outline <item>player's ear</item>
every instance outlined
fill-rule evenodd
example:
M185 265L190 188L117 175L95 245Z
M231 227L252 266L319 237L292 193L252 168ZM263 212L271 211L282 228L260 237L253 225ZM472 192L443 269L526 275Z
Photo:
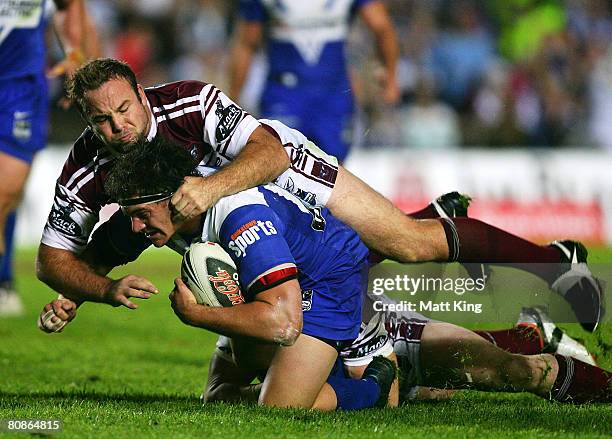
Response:
M169 198L166 202L168 203L168 208L170 215L171 220L174 222L174 219L177 217L178 211Z
M137 84L138 96L139 99L142 104L144 105L147 100L146 99L146 95L144 89L141 84Z

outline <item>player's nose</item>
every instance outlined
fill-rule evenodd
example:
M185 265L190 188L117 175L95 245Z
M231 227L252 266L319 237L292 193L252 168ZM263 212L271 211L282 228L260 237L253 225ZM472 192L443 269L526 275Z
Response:
M142 232L145 228L146 226L143 221L137 218L131 218L131 222L132 230L133 233L138 233Z
M120 116L113 115L110 120L110 123L113 133L120 133L123 129L123 125L124 125L122 120Z

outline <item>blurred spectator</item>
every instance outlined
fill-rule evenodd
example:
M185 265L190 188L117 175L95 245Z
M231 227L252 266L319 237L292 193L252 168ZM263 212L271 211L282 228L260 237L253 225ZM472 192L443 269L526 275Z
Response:
M455 108L460 110L467 109L471 103L471 98L486 70L494 58L494 51L493 40L481 21L478 10L473 2L469 0L456 0L448 4L450 19L449 27L441 32L431 51L431 65L441 97Z
M446 104L435 99L435 86L432 78L422 78L418 83L415 93L414 103L401 111L402 144L409 148L416 149L429 149L454 148L461 146L461 136L457 116L453 108Z
M531 59L538 52L542 39L549 35L562 31L566 23L565 13L560 2L553 0L505 0L501 1L489 2L488 5L499 25L499 45L502 54L513 62L519 62Z

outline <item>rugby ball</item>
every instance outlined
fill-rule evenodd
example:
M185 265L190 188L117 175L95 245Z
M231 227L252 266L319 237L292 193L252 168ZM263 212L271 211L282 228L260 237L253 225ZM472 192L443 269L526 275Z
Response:
M240 288L239 277L235 264L231 258L220 245L212 242L198 242L192 244L184 254L181 269L181 275L183 280L196 297L196 301L200 304L216 307L229 307L244 303L245 301Z

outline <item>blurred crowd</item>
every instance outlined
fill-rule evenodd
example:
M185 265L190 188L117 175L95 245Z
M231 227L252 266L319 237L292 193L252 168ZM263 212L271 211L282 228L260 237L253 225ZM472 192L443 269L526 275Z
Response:
M399 106L387 106L378 98L380 69L372 36L358 20L353 25L349 41L349 64L352 68L353 87L359 103L356 143L366 148L453 148L464 146L612 147L612 0L384 0L395 25L401 47L399 77L403 97ZM145 86L181 79L197 79L212 83L227 91L228 48L236 11L236 0L87 0L90 12L98 28L105 55L128 61ZM255 114L258 91L265 75L266 64L263 56L254 66L240 103ZM51 141L62 141L62 130L54 130L52 125ZM64 117L55 110L52 116L56 122Z

